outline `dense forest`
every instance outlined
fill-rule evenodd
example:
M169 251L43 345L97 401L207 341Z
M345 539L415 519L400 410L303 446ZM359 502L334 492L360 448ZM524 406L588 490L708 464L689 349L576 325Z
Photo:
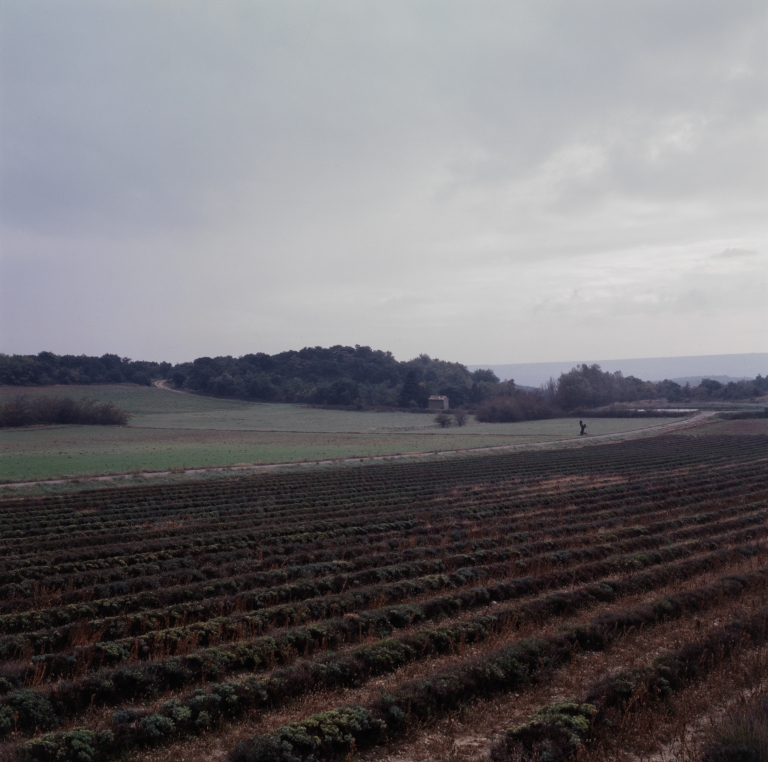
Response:
M209 394L250 399L332 405L362 405L368 407L426 407L429 395L440 394L449 396L452 405L459 406L478 403L495 392L499 380L491 371L479 370L472 373L462 364L442 361L423 354L409 362L397 361L391 353L359 346L353 347L336 346L329 348L308 348L271 355L260 353L239 357L199 358L192 362L176 366L169 378L176 387Z
M362 346L325 348L316 347L270 355L262 353L233 357L201 357L191 362L178 364L135 361L110 354L99 357L56 355L47 351L35 356L0 355L0 385L92 384L129 382L148 385L155 379L165 379L177 389L201 394L240 399L339 406L425 408L430 394L448 395L452 407L469 407L483 420L517 420L550 417L573 411L642 400L666 400L673 403L748 399L768 392L768 379L758 375L756 379L725 384L705 378L696 388L667 380L655 383L600 370L599 365L580 365L536 390L520 389L513 381L501 382L490 369L471 372L462 364L434 359L425 354L408 361L397 361L391 353Z

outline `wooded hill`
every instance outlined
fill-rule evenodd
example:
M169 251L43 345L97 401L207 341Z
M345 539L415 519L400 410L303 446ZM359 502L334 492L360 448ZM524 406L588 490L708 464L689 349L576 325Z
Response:
M94 384L129 382L148 385L155 379L165 379L177 389L208 395L249 400L360 407L426 407L430 394L448 395L452 407L472 407L483 420L519 420L544 417L621 402L656 399L676 402L749 399L768 392L768 379L758 375L754 381L722 383L705 378L696 388L667 381L654 383L616 373L603 372L598 365L580 365L536 391L519 389L512 381L502 383L490 369L470 371L463 364L434 359L425 354L408 361L397 361L391 353L364 346L348 347L339 345L328 348L315 347L269 355L264 353L249 354L236 358L230 356L202 357L191 362L177 364L135 361L110 354L99 357L56 355L47 351L36 355L0 355L0 384L26 386L57 384Z
M490 371L482 370L471 372L462 364L442 361L423 354L411 361L397 361L391 353L360 346L352 347L335 346L328 348L316 347L270 355L264 353L250 354L237 358L229 356L199 358L191 362L178 364L134 361L111 354L95 357L66 355L62 357L46 351L36 355L0 355L0 384L26 386L57 384L96 384L129 382L148 385L155 379L166 379L176 388L208 395L252 400L350 406L354 405L408 407L426 407L430 394L447 394L454 406L476 404L495 392L499 379Z
M479 370L472 373L462 364L433 359L425 354L406 362L396 360L392 353L359 346L351 347L336 346L329 348L306 348L299 351L289 351L270 356L262 353L239 357L199 358L193 362L176 366L170 377L176 387L216 395L251 399L333 405L425 407L431 394L443 394L449 396L454 406L478 403L495 392L499 379L490 371Z

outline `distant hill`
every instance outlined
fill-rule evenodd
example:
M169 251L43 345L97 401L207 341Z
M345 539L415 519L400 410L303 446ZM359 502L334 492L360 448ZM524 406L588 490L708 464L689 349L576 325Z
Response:
M559 362L485 365L468 365L469 370L489 367L502 380L514 379L517 385L536 387L582 363L599 364L604 371L620 371L626 376L632 376L655 382L667 379L675 380L682 385L687 380L695 387L703 377L726 382L768 374L768 353L718 355L654 358L637 358L617 360L579 360Z
M488 371L469 372L464 364L442 361L423 354L409 361L397 361L391 353L364 346L347 347L338 345L330 348L314 347L271 355L259 353L240 356L200 357L191 362L175 364L134 361L111 353L98 357L64 355L42 352L37 355L0 355L0 385L26 386L79 384L134 383L148 385L155 379L167 379L178 389L215 396L264 401L307 403L340 406L397 407L427 407L429 395L448 395L453 406L476 404L497 391L498 379Z
M101 357L61 356L48 352L25 356L0 354L0 384L19 386L120 383L129 382L148 385L155 379L167 379L176 389L227 398L351 407L374 407L427 408L430 395L448 396L451 407L472 406L488 420L518 420L552 416L573 410L642 399L691 400L735 400L756 397L768 390L768 354L700 357L635 359L584 364L572 370L576 363L546 363L492 366L470 370L461 363L441 361L423 354L409 361L398 361L391 353L364 346L349 347L338 345L329 348L315 347L269 355L264 353L200 358L181 364L143 362L108 354ZM540 391L538 387L554 377L552 387ZM499 378L514 379L514 384L500 383ZM751 380L733 382L731 378Z
M676 377L671 380L683 386L687 383L691 386L694 387L698 386L705 378L711 380L717 381L723 384L751 380L747 377L736 377L725 375L718 375L708 374L710 375L698 376L694 376Z
M392 354L365 346L347 347L339 345L329 348L316 347L270 355L262 353L233 357L198 358L192 362L175 365L169 379L177 388L219 396L258 400L335 405L426 407L429 395L447 395L455 406L479 402L495 390L497 381L493 375L479 371L470 373L464 365L431 358L425 354L406 362L396 360Z

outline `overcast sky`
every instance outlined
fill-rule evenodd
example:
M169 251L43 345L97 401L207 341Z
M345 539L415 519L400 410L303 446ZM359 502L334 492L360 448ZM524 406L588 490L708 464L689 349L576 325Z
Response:
M768 5L764 0L438 1L288 0L233 2L0 0L0 352L115 353L157 361L349 343L387 349L403 360L423 352L467 364L768 351Z

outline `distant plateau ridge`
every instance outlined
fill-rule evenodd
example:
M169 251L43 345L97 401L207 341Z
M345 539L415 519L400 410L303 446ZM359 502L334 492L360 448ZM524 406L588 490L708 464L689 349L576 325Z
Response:
M768 372L768 353L750 353L746 354L734 354L610 360L581 360L566 362L468 365L470 371L482 368L490 368L502 380L514 379L519 386L537 387L548 381L551 376L555 378L579 364L599 364L602 370L611 372L620 371L626 376L635 376L641 379L656 382L666 379L674 380L682 385L688 382L693 386L698 385L702 378L708 378L725 383L755 377L759 374L765 376Z

